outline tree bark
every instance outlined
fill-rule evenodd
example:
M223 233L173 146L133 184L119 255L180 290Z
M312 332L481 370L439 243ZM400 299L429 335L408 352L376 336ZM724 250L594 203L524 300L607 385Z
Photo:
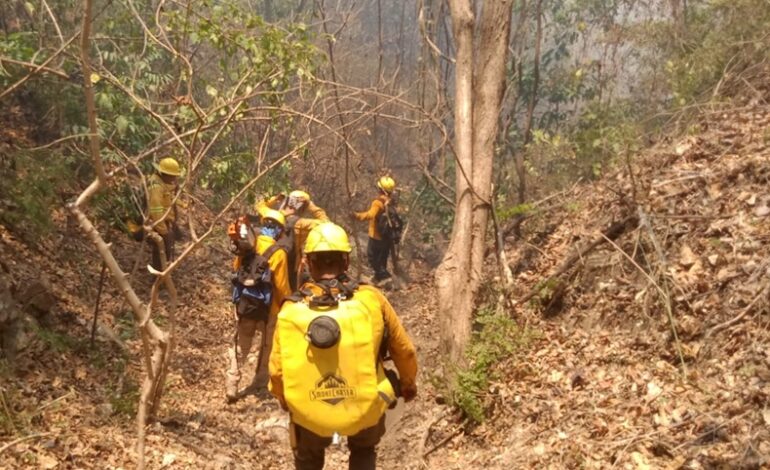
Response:
M533 83L530 92L530 99L528 105L527 115L523 138L523 142L522 146L516 154L515 159L515 165L519 183L517 204L525 204L527 194L526 183L526 173L524 153L527 145L531 142L534 113L537 103L539 84L539 74L541 53L542 37L542 0L538 0L536 10L536 40L534 56L533 77Z
M475 22L471 0L449 0L456 49L455 94L455 154L457 162L456 179L456 208L451 241L444 258L436 273L436 278L441 316L440 325L442 345L452 363L461 365L465 348L471 338L475 299L481 280L490 205L494 147L498 128L500 105L504 89L505 64L507 60L511 13L511 0L490 0L484 4L479 23ZM474 27L479 30L478 44L474 48Z

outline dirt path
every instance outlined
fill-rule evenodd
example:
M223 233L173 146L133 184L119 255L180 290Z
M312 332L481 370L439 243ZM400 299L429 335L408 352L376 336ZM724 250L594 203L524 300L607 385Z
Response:
M173 453L175 463L198 468L291 468L291 456L287 435L288 415L279 408L277 401L267 394L248 395L233 405L226 404L224 398L224 375L232 325L227 313L229 308L227 283L210 283L207 288L184 292L182 301L190 306L179 319L179 347L170 380L172 384L164 400L163 424L154 427L150 434L150 460L159 465ZM437 346L432 320L434 308L431 285L432 278L423 271L413 272L414 278L423 280L387 294L417 346L421 369L419 398L408 405L402 405L388 415L389 428L381 444L379 461L382 468L418 468L420 464L420 447L425 430L436 410L432 406L434 394L428 379ZM327 454L327 469L347 468L347 450L345 446L332 446ZM255 367L256 354L251 353L248 368ZM245 374L242 387L249 379Z

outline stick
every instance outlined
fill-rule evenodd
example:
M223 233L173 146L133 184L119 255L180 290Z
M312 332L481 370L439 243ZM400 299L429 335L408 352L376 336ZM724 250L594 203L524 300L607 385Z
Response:
M459 427L443 439L433 447L424 453L422 457L423 459L427 457L434 452L445 445L462 432L463 428Z
M495 242L497 250L497 254L500 270L501 278L503 279L505 288L510 288L514 282L513 275L508 264L502 233L500 229L499 221L493 198L491 208L492 219L495 232Z
M767 286L762 289L742 311L735 317L729 320L716 325L707 331L704 338L708 338L714 334L727 328L741 321L752 309L759 299L763 297L767 293L770 286Z
M0 448L0 453L1 455L4 451L17 444L24 441L41 437L54 434L51 432L45 432L43 433L32 434L24 437L22 437L12 441Z
M664 295L665 302L665 306L676 348L682 367L683 378L687 376L687 369L682 350L681 343L676 330L676 324L674 320L673 311L670 295L667 284L664 283L664 292L660 293ZM637 210L640 226L647 230L649 237L664 268L664 272L668 272L668 263L664 253L653 231L646 214L640 206Z
M624 233L631 227L636 227L639 222L637 215L630 215L620 221L614 223L582 249L578 249L564 261L560 267L555 273L544 280L539 282L528 294L516 301L514 301L514 305L521 304L529 300L538 294L541 286L550 282L563 274L573 266L577 261L607 240L614 240Z
M100 304L100 301L103 289L106 273L107 266L106 262L102 261L102 264L99 282L98 286L93 318L92 326L91 330L90 343L91 348L95 347L94 346L95 336L97 326L97 322Z

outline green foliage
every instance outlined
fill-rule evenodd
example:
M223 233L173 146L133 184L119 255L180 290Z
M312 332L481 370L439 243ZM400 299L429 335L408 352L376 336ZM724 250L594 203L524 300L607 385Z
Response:
M254 155L248 152L235 152L220 157L207 163L202 172L201 183L202 187L213 191L212 206L216 209L220 207L239 191L248 182L257 175L258 171L254 159ZM260 181L258 191L250 192L246 202L250 205L254 202L256 192L272 195L281 192L286 192L290 186L291 161L287 160L273 170Z
M468 418L478 423L484 422L485 414L484 396L493 377L493 366L508 357L518 349L526 344L530 335L520 329L509 316L496 314L492 309L485 308L478 311L476 319L476 329L471 342L466 352L467 366L456 374L450 393L451 402L463 411Z
M30 152L20 152L0 159L0 197L8 207L0 212L0 221L11 227L15 227L18 234L29 240L35 240L51 231L54 227L51 217L51 210L62 204L62 193L66 193L72 182L74 171L71 165L72 160L58 153Z
M658 24L654 38L657 46L663 50L666 57L665 70L672 92L672 106L683 106L708 98L721 81L731 79L747 71L751 66L762 63L770 58L770 38L766 35L770 25L770 9L763 0L720 0L700 4L696 3L689 9L686 29L671 23ZM730 94L732 90L722 88L721 92Z
M82 343L79 339L43 326L39 326L35 324L35 331L38 337L45 342L48 347L55 352L60 353L70 351L74 351L82 347Z
M572 136L576 163L581 170L584 177L597 178L601 176L602 165L609 163L613 163L616 158L637 150L640 146L639 140L640 130L637 122L640 117L634 110L635 104L627 102L620 101L611 105L594 102L590 103L582 114Z
M498 217L501 223L512 219L517 216L522 215L526 215L534 211L535 209L533 205L528 203L519 204L508 207L503 208L498 211Z
M125 360L121 360L115 365L116 377L118 377L117 384L113 384L108 387L109 401L113 414L125 417L132 417L136 415L140 394L140 387L130 376L126 374L126 364Z

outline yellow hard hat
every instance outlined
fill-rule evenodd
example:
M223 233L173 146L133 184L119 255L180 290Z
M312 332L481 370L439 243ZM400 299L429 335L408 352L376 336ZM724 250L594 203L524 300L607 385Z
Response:
M290 193L289 196L291 198L304 201L309 201L310 199L310 195L306 192L299 190L295 190Z
M312 229L309 233L305 244L304 251L307 254L332 251L349 253L352 251L347 234L343 228L331 222L324 222Z
M279 211L268 208L263 208L260 212L260 216L264 219L269 219L274 221L281 225L281 227L285 227L286 220L284 214Z
M160 160L159 164L153 163L153 165L159 173L175 176L181 176L181 169L179 163L175 159L170 157L167 157Z
M388 193L392 192L395 188L396 184L393 178L388 176L384 176L379 179L377 183L377 187L383 190Z

